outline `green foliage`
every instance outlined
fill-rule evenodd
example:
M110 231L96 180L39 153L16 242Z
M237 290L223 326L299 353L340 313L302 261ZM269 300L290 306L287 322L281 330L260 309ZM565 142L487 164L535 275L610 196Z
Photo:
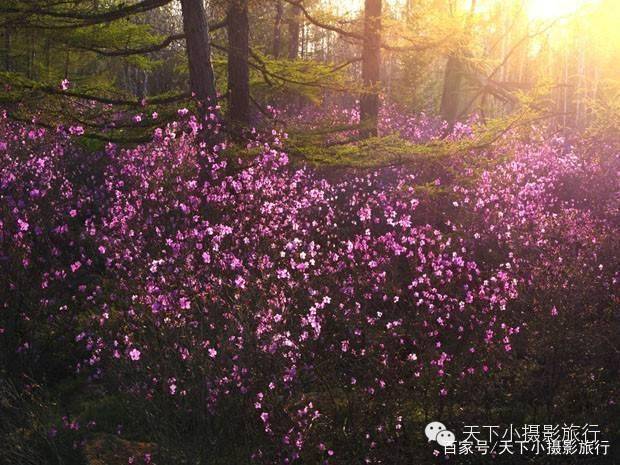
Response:
M132 462L143 463L149 463L143 458L148 454L152 461L157 448L154 444L139 442L131 442L110 434L97 434L85 441L84 448L84 454L87 461L88 465L125 465Z
M301 96L314 103L320 103L326 90L339 91L355 91L360 85L353 83L347 78L346 67L341 64L325 63L307 60L296 60L276 59L254 52L251 57L252 65L252 76L251 83L254 89L263 95L280 96L294 94Z
M591 102L590 103L592 119L587 132L593 138L618 135L620 132L620 81L611 81L606 83L601 93L602 97ZM616 138L616 142L620 142L620 138Z
M177 66L185 56L174 51L176 41L166 42L168 36L177 31L174 17L162 7L156 10L133 12L132 6L116 0L96 2L78 0L69 4L49 2L45 0L27 1L13 0L0 5L0 24L4 24L4 39L0 45L0 84L7 90L0 95L0 104L10 105L12 118L30 120L34 115L43 125L79 124L96 138L103 139L108 133L112 140L139 139L140 128L128 132L127 128L105 133L101 130L115 120L120 108L110 108L109 104L124 107L139 107L143 96L155 100L186 92L187 72ZM70 80L70 89L60 92L60 82L64 79ZM153 74L169 85L150 84ZM126 15L106 16L128 8L130 12ZM168 112L154 105L149 111ZM178 99L167 103L166 107L178 105ZM169 45L170 51L160 47L162 43Z
M292 146L291 153L302 157L307 161L316 165L321 165L362 168L372 168L418 161L422 159L441 157L445 151L439 149L445 144L413 144L394 135L372 138L343 145L317 145L313 144L296 146Z
M124 437L134 440L142 440L147 434L143 425L146 420L144 410L133 401L120 395L107 395L102 392L93 392L87 397L81 400L74 407L72 411L77 413L80 423L85 424L92 421L98 432L104 432L110 434L117 434L120 427Z
M60 411L56 402L52 401L39 385L32 383L19 385L0 377L0 435L2 442L0 449L0 464L13 465L83 465L83 458L80 450L73 447L76 436L73 432L64 430L56 423L60 416Z
M501 143L504 135L513 130L527 130L532 122L540 117L538 113L527 108L511 116L487 121L485 124L476 126L472 137L453 140L448 138L435 140L424 143L412 143L394 134L362 140L354 136L341 142L325 142L325 136L344 130L354 133L355 127L348 126L340 128L310 131L306 133L293 134L289 142L289 150L292 155L318 166L365 168L373 168L396 165L417 165L429 163L441 163L455 157L464 157L472 153L489 149ZM488 162L496 163L501 160L490 160L484 157L473 157L470 167L475 170L489 167Z

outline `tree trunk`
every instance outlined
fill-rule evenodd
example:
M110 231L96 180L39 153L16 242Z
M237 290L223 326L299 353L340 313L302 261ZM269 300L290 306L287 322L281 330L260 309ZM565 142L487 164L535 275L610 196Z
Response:
M68 79L69 78L70 58L70 54L69 50L66 50L65 54L64 69L64 79Z
M364 38L363 42L362 61L362 76L364 87L364 91L360 100L360 122L362 126L360 133L361 137L372 137L378 135L379 95L381 55L381 26L382 0L365 0Z
M33 74L34 60L33 41L29 41L28 46L27 56L26 71L27 77L32 80L34 78Z
M208 25L202 0L181 0L183 23L189 68L191 91L198 102L200 115L204 118L208 113L209 107L214 107L217 103L217 97L214 73L211 60L211 50Z
M51 57L51 42L48 36L45 41L44 49L45 61L45 79L48 80L50 79Z
M440 111L442 117L448 124L450 129L453 127L458 115L460 103L460 92L462 77L462 72L459 57L452 53L448 58L445 71L443 88Z
M449 55L446 65L440 111L441 116L448 124L448 130L451 132L459 116L460 105L461 87L464 74L463 63L461 57L470 57L471 53L465 48ZM471 30L477 2L476 0L471 0L469 12L464 25L465 31Z
M298 6L292 5L289 13L288 26L289 39L288 48L288 58L293 60L298 58L300 41L301 25L301 17L302 11Z
M284 6L282 1L278 0L276 3L276 14L274 24L273 38L272 47L272 54L275 58L279 58L281 53L282 37L282 32L281 28L284 11Z
M228 39L229 43L228 58L228 76L229 110L230 120L234 123L248 126L250 118L250 95L249 72L249 33L248 0L231 0L228 12Z
M9 27L5 25L4 32L4 63L5 71L10 72L11 70L11 33Z

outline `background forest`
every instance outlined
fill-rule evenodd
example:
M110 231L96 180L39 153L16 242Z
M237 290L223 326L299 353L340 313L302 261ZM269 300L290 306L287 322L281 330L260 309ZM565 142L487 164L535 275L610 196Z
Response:
M170 117L170 110L188 102L192 70L191 47L184 44L196 41L194 76L201 81L191 89L197 97L216 90L229 118L244 123L257 123L268 105L294 104L295 108L311 105L354 107L357 99L375 90L387 104L398 104L403 111L438 115L451 125L474 114L485 120L507 115L516 110L527 96L564 128L587 128L596 116L595 108L617 106L617 68L619 49L616 28L620 7L616 1L405 1L364 2L360 0L295 2L210 2L206 4L160 0L129 4L74 2L4 2L1 51L5 94L2 99L15 116L30 117L34 111L46 123L77 121L90 133L106 132L108 139L125 136L118 107L137 112L145 105L158 108L161 115ZM364 21L364 6L380 16L381 22ZM212 76L205 55L212 47ZM72 82L69 89L58 88L63 79Z
M0 0L0 465L245 464L618 463L620 434L620 255L620 2L616 0ZM466 425L541 425L523 451L497 453L501 436L467 454ZM454 454L426 438L425 425L440 420L458 437ZM580 444L586 424L599 433Z

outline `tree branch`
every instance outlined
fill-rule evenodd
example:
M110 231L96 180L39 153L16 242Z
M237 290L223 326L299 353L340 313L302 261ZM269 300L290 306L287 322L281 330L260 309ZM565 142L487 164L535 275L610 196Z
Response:
M132 5L125 6L99 13L90 13L68 10L58 11L34 7L28 9L12 7L0 7L0 14L8 14L21 15L23 19L32 16L39 16L53 18L70 21L75 20L80 21L79 23L66 25L70 27L81 27L110 22L124 18L133 15L149 11L171 3L172 0L143 0Z
M142 101L134 100L130 100L92 95L77 91L63 90L53 86L42 84L32 81L26 81L22 79L17 82L10 82L11 85L19 88L29 90L35 92L39 91L49 95L54 95L64 97L69 97L82 100L93 101L104 104L124 106L135 107L140 107L144 106ZM154 104L163 105L177 102L189 98L190 94L188 92L179 94L167 96L157 96L145 99L150 104ZM7 73L0 73L0 78L7 75Z
M185 39L185 34L179 33L181 34L174 34L167 37L160 43L134 49L112 50L100 49L95 47L91 47L83 45L72 46L82 50L93 52L103 56L112 57L128 56L140 54L145 54L157 52L168 47L173 42Z
M284 0L288 3L299 8L299 9L307 20L314 25L320 28L331 31L337 33L346 37L354 38L358 40L363 40L363 36L343 29L339 27L322 22L312 16L305 7L302 0Z

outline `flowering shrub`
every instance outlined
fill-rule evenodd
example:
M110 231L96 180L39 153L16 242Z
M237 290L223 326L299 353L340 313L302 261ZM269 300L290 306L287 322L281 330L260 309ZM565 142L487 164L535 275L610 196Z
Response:
M156 428L201 445L184 451L188 460L220 454L227 447L243 461L249 456L259 463L353 463L385 463L408 459L409 425L421 421L421 409L439 411L467 379L491 376L513 352L514 338L528 323L527 312L515 311L533 303L550 313L563 311L561 297L568 288L577 287L576 268L587 273L591 285L607 303L618 278L604 254L613 239L612 217L618 213L612 198L588 197L588 186L605 178L609 189L618 189L605 174L616 161L580 158L557 141L520 146L512 160L483 175L476 187L455 187L454 218L423 220L417 213L420 203L414 172L390 168L329 182L308 168L290 168L283 146L285 135L257 136L248 145L257 155L250 160L231 155L223 142L212 149L201 141L195 119L187 118L155 132L153 142L124 150L109 144L102 154L88 154L67 135L77 129L51 133L1 121L0 160L0 257L3 275L0 332L6 363L53 363L87 374L94 384L127 391L158 417ZM415 122L397 123L399 131L415 131ZM469 137L464 125L458 137Z
M52 134L44 129L13 124L4 117L0 121L2 137L0 141L0 264L3 278L0 283L2 316L0 320L0 329L3 361L10 371L25 369L28 373L46 369L55 376L62 376L72 355L65 349L75 327L86 309L92 307L91 287L96 286L100 262L93 253L94 248L90 232L83 227L85 219L96 215L102 200L99 194L101 157L95 154L85 155L83 150L69 142L69 130L60 129Z
M617 223L619 209L618 196L618 174L620 170L620 156L612 150L589 153L578 145L572 145L560 136L545 142L538 140L513 145L514 155L508 162L501 164L492 172L485 171L474 188L455 187L455 191L460 192L475 214L471 232L474 238L515 259L516 271L525 289L536 287L546 292L544 304L547 312L556 313L562 304L575 304L566 300L585 290L590 303L597 296L609 304L609 295L616 295L618 282Z
M442 139L455 140L470 137L472 133L472 125L478 119L473 115L469 121L456 123L453 128L440 118L423 113L417 114L410 114L398 106L392 103L384 102L381 107L378 122L378 135L381 137L389 135L396 135L406 141L413 143L423 143ZM359 109L338 105L326 107L307 106L301 109L294 107L287 107L280 109L269 108L276 118L287 122L297 128L301 127L306 130L323 129L322 133L330 134L324 130L325 126L337 128L328 140L343 140L356 135L357 131L354 126L359 125L360 119Z
M520 386L517 390L511 390L510 406L505 406L504 418L514 414L514 409L527 411L531 404L544 406L543 419L557 418L572 422L599 422L611 438L618 426L618 352L614 341L618 332L617 310L619 302L620 243L618 233L620 153L618 147L608 146L603 141L567 140L562 137L547 138L542 134L534 135L526 142L510 139L511 157L491 171L484 171L476 184L467 188L455 187L460 203L460 218L479 259L489 264L511 259L511 274L518 280L519 297L509 305L510 324L524 329L523 336L515 346L514 359L505 365L502 382ZM500 410L502 402L495 400L493 389L503 395L505 389L501 384L496 388L485 386L486 396ZM584 398L589 406L584 410Z
M105 179L110 204L99 228L99 249L115 278L115 303L106 304L96 329L88 334L92 365L107 355L124 363L132 378L150 382L139 387L151 395L164 395L181 405L200 406L216 413L222 398L235 397L251 401L249 413L275 443L272 452L261 448L255 454L293 460L308 448L327 459L330 452L323 443L306 445L309 430L322 430L321 437L335 437L342 428L328 399L333 388L361 409L416 388L422 375L437 377L436 395L446 395L448 386L441 381L465 363L470 370L481 369L495 345L508 346L513 329L503 323L501 315L508 301L516 295L513 279L504 267L485 271L469 258L461 240L427 225L416 226L413 219L417 204L412 175L394 171L361 176L332 185L305 169L290 171L277 138L260 146L261 154L250 163L231 167L229 161L213 153L197 152L193 135L177 138L171 130L152 144L113 153ZM354 434L361 435L380 427L386 432L366 441L370 450L373 443L393 440L395 426L407 413L394 406L390 416L379 415ZM200 163L207 163L210 169L204 183L199 177ZM110 339L97 339L104 331Z

